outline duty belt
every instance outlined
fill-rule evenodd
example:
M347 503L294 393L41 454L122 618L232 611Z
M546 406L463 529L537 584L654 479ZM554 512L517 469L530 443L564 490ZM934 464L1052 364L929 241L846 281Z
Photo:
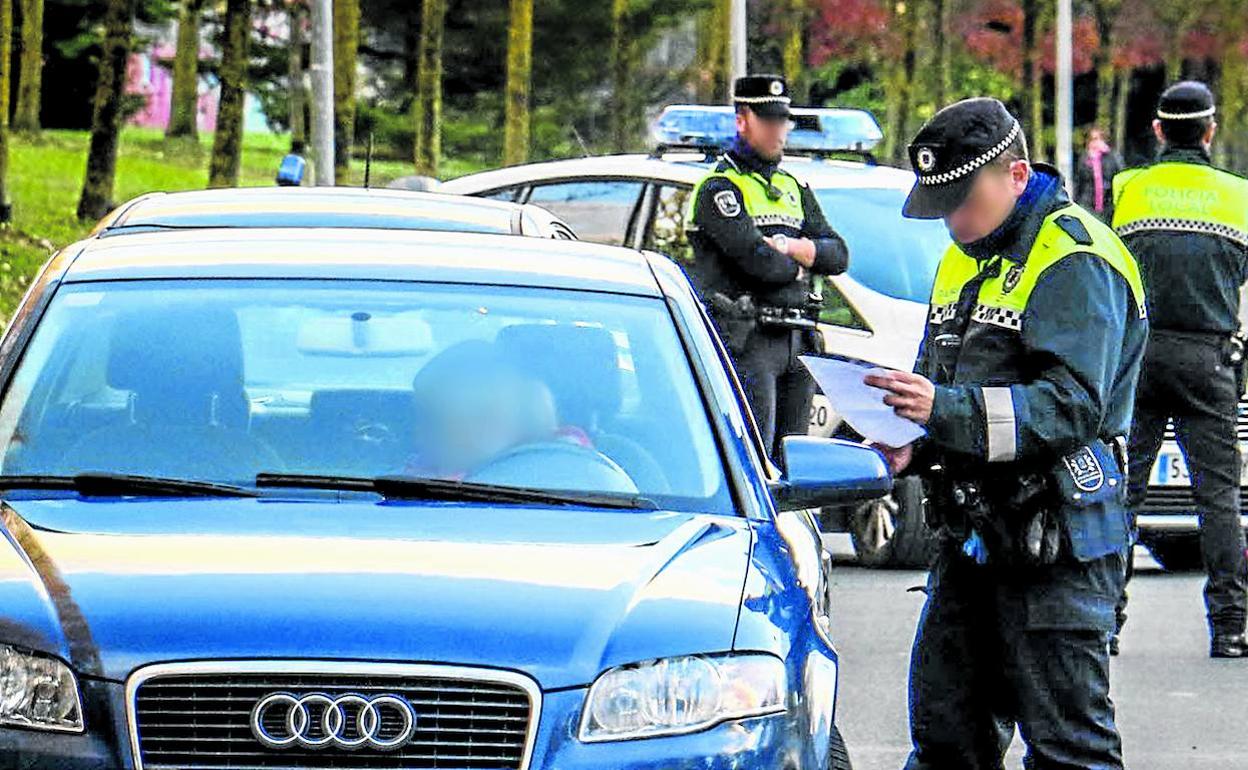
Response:
M803 329L817 329L817 321L812 312L802 308L763 306L758 306L758 319L761 324L768 326L776 326Z

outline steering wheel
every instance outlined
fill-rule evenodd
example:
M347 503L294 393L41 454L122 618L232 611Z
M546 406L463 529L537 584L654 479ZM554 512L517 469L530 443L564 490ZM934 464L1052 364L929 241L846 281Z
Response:
M546 441L521 445L501 453L467 476L465 480L477 483L635 495L640 491L634 481L617 463L594 449L570 442L558 441Z

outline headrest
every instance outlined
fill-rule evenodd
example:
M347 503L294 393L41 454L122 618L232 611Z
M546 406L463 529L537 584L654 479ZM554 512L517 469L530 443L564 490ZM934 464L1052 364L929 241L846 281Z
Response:
M211 423L234 428L245 425L248 410L244 391L241 335L235 314L227 309L157 307L124 313L114 321L107 373L108 384L117 389L131 391L135 400L135 420L146 423L199 425Z
M523 371L539 379L552 390L562 422L584 428L594 428L601 419L615 415L623 402L617 344L608 329L568 324L525 324L505 327L497 335L496 344L507 358Z

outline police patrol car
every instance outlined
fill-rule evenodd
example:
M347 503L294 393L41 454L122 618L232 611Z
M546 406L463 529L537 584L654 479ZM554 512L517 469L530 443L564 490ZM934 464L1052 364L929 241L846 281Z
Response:
M838 109L795 109L784 168L812 187L828 220L850 247L850 270L823 283L821 325L827 352L905 371L912 367L925 325L927 304L936 266L950 240L941 222L904 219L899 212L914 179L910 172L877 164L870 153L883 137L878 124L868 111ZM687 267L694 258L684 233L690 194L735 134L733 108L679 105L666 108L651 127L655 148L650 154L614 155L522 165L465 176L440 185L437 190L542 206L569 224L581 239L659 251ZM850 530L861 560L876 565L915 565L926 561L927 542L921 522L921 495L915 481L901 481L893 496L848 512L827 512L825 527ZM817 396L811 419L811 433L827 436L843 433L845 428L822 396Z

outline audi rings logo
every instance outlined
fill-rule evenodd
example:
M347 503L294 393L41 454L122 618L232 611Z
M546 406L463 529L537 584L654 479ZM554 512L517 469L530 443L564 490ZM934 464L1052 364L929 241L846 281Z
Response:
M410 741L416 729L417 716L410 703L397 695L386 694L369 697L356 694L330 695L319 693L301 695L279 692L266 695L253 707L250 717L251 731L259 742L272 749L285 749L298 746L307 749L321 749L331 747L348 750L366 748L382 751L398 749Z

